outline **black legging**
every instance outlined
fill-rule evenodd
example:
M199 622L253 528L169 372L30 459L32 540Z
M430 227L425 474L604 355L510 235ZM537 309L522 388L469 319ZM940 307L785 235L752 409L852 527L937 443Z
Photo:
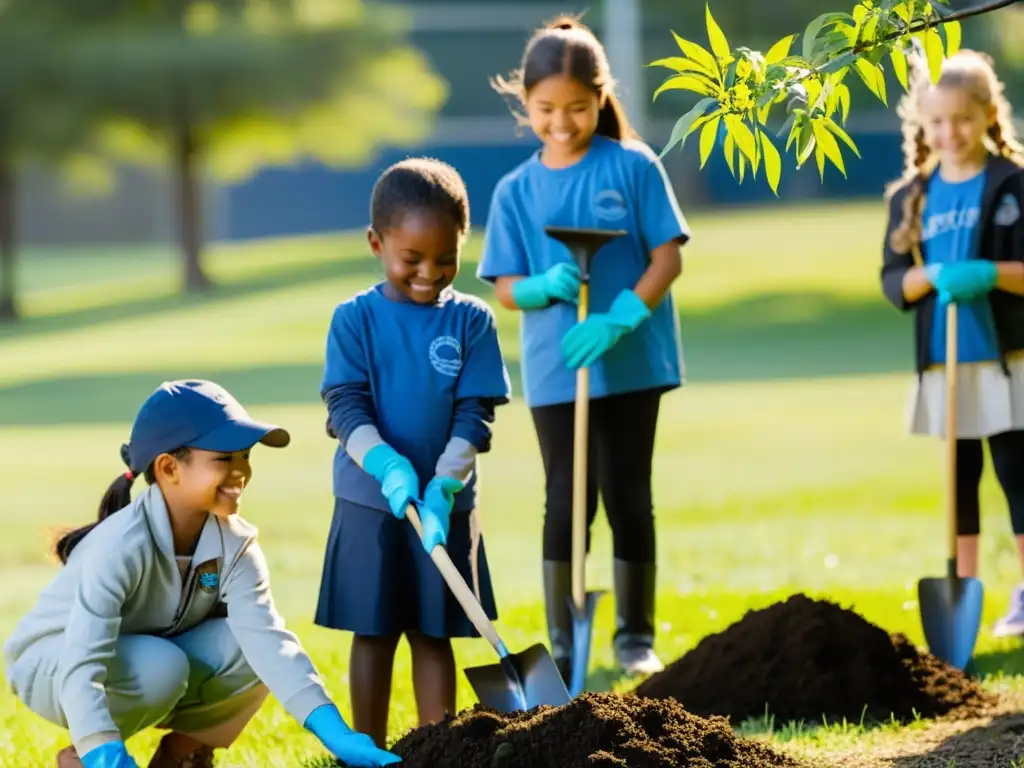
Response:
M1024 431L1012 431L990 436L988 442L995 471L1008 503L1013 534L1024 535ZM957 477L958 533L962 535L978 535L980 531L980 510L979 487L984 465L983 445L981 439L958 439L957 444Z
M644 390L591 401L588 461L588 521L587 552L590 548L590 528L596 515L599 487L612 532L614 557L619 560L636 563L653 563L655 559L655 538L651 486L652 461L661 390ZM572 512L574 403L568 403L531 409L546 475L546 509L543 550L544 560L569 562L572 552Z

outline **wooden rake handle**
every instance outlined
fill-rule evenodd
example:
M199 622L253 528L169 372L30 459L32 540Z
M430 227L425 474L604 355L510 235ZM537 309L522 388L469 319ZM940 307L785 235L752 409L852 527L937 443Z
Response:
M474 594L442 545L436 545L430 553L430 557L476 630L487 640L501 657L508 655L506 647ZM414 504L408 504L406 512L406 516L421 540L423 536L422 524Z

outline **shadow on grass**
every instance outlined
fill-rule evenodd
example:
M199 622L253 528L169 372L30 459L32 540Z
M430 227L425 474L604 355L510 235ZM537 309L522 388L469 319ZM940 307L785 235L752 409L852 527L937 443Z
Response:
M893 768L996 768L1020 768L1024 763L1024 714L1011 714L997 717L991 723L949 736L937 746L920 753L893 758L890 764Z
M680 314L689 383L697 386L710 383L836 377L910 371L911 336L909 318L901 317L881 302L845 300L826 293L809 294L774 294L749 298L704 312L682 310ZM323 364L316 362L220 370L204 364L189 368L98 375L82 374L57 378L45 376L0 389L0 426L51 425L65 423L93 423L131 420L139 404L161 381L186 377L212 378L232 390L248 406L317 403ZM254 278L218 290L213 301L341 275L374 270L372 262L344 261ZM164 301L147 300L133 310L130 304L94 311L133 317L140 313L169 312L197 299L170 297ZM507 360L515 396L522 397L519 360L511 357ZM71 322L66 316L49 321L55 324ZM90 315L78 316L76 323L88 323Z
M64 312L26 318L16 323L6 322L0 324L0 340L39 334L75 330L105 323L129 322L136 319L173 312L191 307L211 305L221 302L304 285L320 281L365 275L369 284L372 276L379 275L380 263L371 258L340 258L336 260L302 263L270 270L261 268L255 275L223 281L205 291L189 294L177 293L155 296L147 294L125 301L102 303Z

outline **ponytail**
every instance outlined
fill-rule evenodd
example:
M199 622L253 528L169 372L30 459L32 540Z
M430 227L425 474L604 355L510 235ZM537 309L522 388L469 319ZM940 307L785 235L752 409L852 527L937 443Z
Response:
M131 490L134 480L134 476L130 470L118 476L111 484L100 501L97 516L97 521L70 531L61 536L54 545L54 552L61 562L65 564L76 546L80 543L91 530L108 517L131 503Z
M629 139L639 139L640 137L630 123L624 107L616 95L610 89L605 92L605 100L603 105L600 109L597 126L595 133L618 141Z
M130 469L114 478L99 503L96 522L68 531L59 537L53 545L53 553L58 557L62 564L66 564L73 550L95 527L114 514L131 504L131 490L138 475L131 470L127 445L121 445L121 458ZM142 475L151 486L155 481L152 465ZM183 458L189 453L186 447L170 453L176 458Z

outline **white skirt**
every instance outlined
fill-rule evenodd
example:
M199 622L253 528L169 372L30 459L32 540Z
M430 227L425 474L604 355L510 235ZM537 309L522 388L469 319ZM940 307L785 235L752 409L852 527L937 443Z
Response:
M1010 376L1006 376L998 363L963 363L958 366L957 377L957 437L968 439L978 439L1009 431L1024 430L1024 355L1016 354L1007 359ZM946 368L941 365L927 370L912 389L907 415L908 427L911 434L936 436L944 439L946 426Z

